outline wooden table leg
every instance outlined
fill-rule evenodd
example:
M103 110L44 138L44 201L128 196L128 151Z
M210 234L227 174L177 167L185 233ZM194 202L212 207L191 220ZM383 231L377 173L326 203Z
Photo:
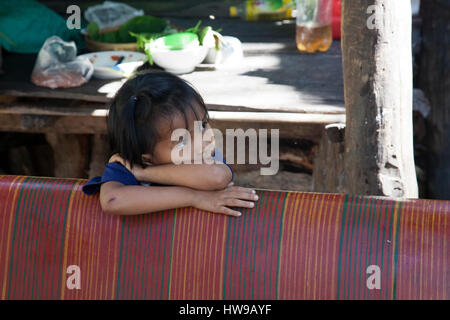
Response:
M91 136L91 157L89 167L89 171L88 173L89 179L96 176L100 176L104 173L105 167L110 155L110 150L107 139L107 136L103 134L95 134Z
M76 178L87 178L87 170L89 158L89 135L81 134L71 134L49 133L45 133L46 139L52 148L54 153L55 173L55 177Z

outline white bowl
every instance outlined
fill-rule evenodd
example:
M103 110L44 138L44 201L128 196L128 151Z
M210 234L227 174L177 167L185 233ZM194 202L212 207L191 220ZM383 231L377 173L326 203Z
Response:
M150 49L150 53L152 57L154 62L159 66L163 68L167 71L172 73L177 74L189 73L193 71L197 65L201 63L205 58L208 52L208 48L201 46L192 46L188 48L180 50L170 50L166 48L159 48L153 45Z
M130 76L136 69L147 61L147 56L142 53L131 51L101 51L97 52L94 52L81 55L78 57L87 58L94 65L94 72L93 76L100 79L116 79ZM114 66L119 56L124 56L123 62L115 66Z

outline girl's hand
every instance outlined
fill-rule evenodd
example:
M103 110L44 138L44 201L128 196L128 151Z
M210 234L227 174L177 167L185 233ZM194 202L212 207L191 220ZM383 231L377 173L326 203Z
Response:
M138 181L144 181L145 179L145 175L144 171L145 169L141 166L137 164L134 164L132 169L131 169L129 161L128 161L124 159L117 153L112 155L108 162L109 163L114 162L118 162L120 163L128 169L135 177Z
M225 189L217 191L198 191L196 198L194 202L193 206L199 209L232 216L241 216L241 212L230 209L229 207L254 208L254 201L258 200L258 196L254 192L254 190L242 187L233 186L232 182Z

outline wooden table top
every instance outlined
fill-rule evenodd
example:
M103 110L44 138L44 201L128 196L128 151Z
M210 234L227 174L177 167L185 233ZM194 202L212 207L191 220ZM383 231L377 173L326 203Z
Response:
M204 21L202 25L210 25L214 28L222 28L221 34L238 37L242 42L244 50L244 59L241 66L230 69L213 70L206 68L197 68L194 72L181 76L196 87L211 110L230 111L245 111L288 112L322 114L345 114L340 43L335 40L328 53L302 54L297 51L295 44L295 24L293 20L281 22L250 22L223 18L213 20ZM0 94L16 96L65 99L104 103L109 102L123 81L100 80L93 78L82 87L63 89L52 89L36 86L29 80L37 54L20 54L4 52L3 68L5 73L0 76ZM169 18L172 24L186 28L195 25L198 19L186 18Z

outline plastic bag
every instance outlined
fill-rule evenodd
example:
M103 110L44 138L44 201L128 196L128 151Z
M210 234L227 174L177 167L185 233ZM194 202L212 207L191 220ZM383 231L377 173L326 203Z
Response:
M68 15L61 16L41 3L31 0L0 0L0 46L4 49L10 52L25 53L38 53L47 39L55 34L65 41L75 41L79 51L85 48L85 41L80 29L68 29L66 20ZM85 27L86 23L82 19L81 24L81 28Z
M243 49L241 41L238 38L229 36L223 36L218 50L215 48L210 48L206 57L203 63L211 64L215 64L216 69L235 67L239 67L242 62L243 58Z
M77 57L77 49L74 41L66 42L57 36L53 36L47 39L39 52L31 77L32 82L36 85L52 88L64 87L65 88L80 86L88 81L93 74L94 68L91 62L86 58Z
M130 6L123 3L109 1L105 1L103 4L99 5L92 6L87 9L84 14L85 19L89 22L97 22L99 29L103 29L111 27L118 26L123 24L129 20L135 17L144 15L144 10L137 10Z

